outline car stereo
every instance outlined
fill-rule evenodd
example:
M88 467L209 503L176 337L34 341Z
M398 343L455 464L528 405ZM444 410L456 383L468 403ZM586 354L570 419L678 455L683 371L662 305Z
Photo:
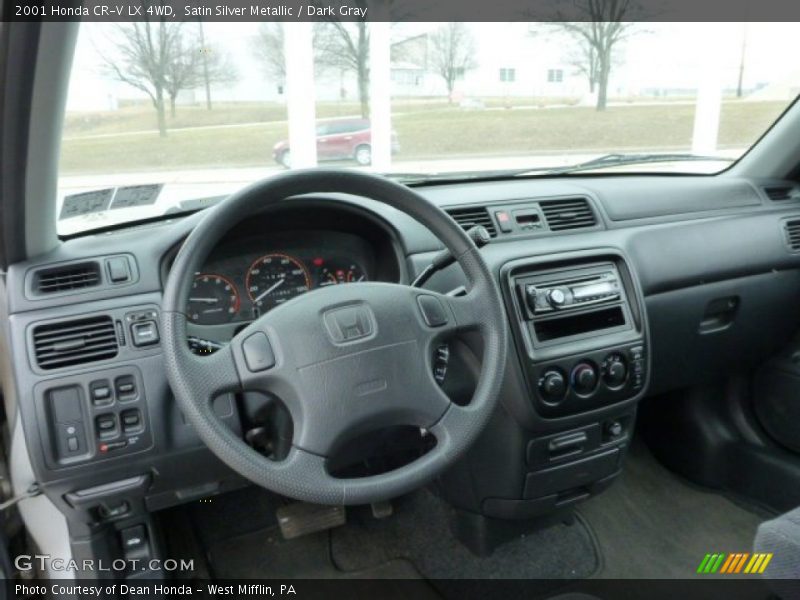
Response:
M600 272L574 276L562 281L545 281L540 283L534 282L521 284L528 308L536 315L577 308L593 304L597 304L619 299L621 295L621 285L616 270L612 267Z

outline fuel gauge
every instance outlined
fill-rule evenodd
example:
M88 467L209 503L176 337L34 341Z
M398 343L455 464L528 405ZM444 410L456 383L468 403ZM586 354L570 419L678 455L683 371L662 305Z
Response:
M366 275L363 269L358 265L354 263L349 263L341 265L330 265L325 267L320 271L319 286L324 287L331 285L346 283L354 283L367 281Z

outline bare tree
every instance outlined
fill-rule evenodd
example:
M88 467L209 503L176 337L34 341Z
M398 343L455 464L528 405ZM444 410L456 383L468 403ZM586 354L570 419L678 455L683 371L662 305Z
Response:
M607 102L609 77L613 64L614 50L618 43L628 37L633 30L632 14L637 7L634 0L574 0L571 4L571 16L585 16L587 20L554 22L550 26L567 34L579 44L584 67L583 71L597 87L597 100L596 107L598 111L606 110Z
M475 43L472 34L464 23L456 22L443 25L430 35L431 46L429 58L432 69L444 79L448 93L448 102L452 102L452 95L456 80L468 70L475 68L478 64L475 60Z
M598 62L596 52L593 46L586 44L582 44L571 53L568 58L569 64L574 67L577 72L585 76L589 85L590 93L594 93L598 82Z
M205 87L206 106L210 111L213 107L211 100L211 86L215 84L233 83L238 77L237 71L226 54L220 51L213 45L206 43L203 34L189 36L184 29L176 38L173 46L172 59L167 66L166 88L169 95L171 114L174 118L176 111L176 100L179 93L184 90L190 90L201 86Z
M284 29L281 23L275 22L265 22L260 25L258 32L255 37L253 46L255 55L261 62L268 76L282 84L285 82L286 74L286 69L284 43L285 40Z
M105 68L114 78L146 93L150 98L157 114L157 123L160 137L165 137L167 133L165 107L170 66L175 57L175 47L181 33L182 24L144 21L121 25L116 30L116 34L110 41L114 52L105 55Z
M182 35L178 35L175 40L171 59L165 68L165 89L168 95L170 106L170 115L175 118L176 112L176 100L180 91L196 87L199 83L198 77L200 54L198 50L184 40Z
M206 41L202 22L198 22L198 37L196 41L195 54L199 54L198 69L198 76L205 88L206 107L209 111L213 109L211 93L211 89L213 85L227 84L235 82L238 78L238 71L231 61L228 54L224 52L215 45Z
M367 22L361 21L346 23L335 21L329 21L317 24L314 39L317 65L322 68L336 68L342 71L350 71L356 73L361 115L364 119L369 117L369 83L370 79L369 60L369 27Z

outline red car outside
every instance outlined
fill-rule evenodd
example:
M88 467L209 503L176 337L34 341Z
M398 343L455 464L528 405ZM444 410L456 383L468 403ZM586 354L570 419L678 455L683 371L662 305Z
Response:
M345 160L353 160L360 165L369 165L371 161L371 129L369 120L361 118L344 118L322 121L318 122L316 130L317 150L318 161ZM287 168L291 167L291 152L287 139L274 144L273 151L274 159L280 164ZM396 133L392 130L392 154L398 152L399 146Z

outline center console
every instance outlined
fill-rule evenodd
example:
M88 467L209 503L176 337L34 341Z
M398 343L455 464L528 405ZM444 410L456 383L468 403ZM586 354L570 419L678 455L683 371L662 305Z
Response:
M619 474L634 429L636 403L646 390L649 370L649 351L643 297L635 274L621 250L608 248L515 260L501 267L500 278L518 361L512 362L502 398L503 409L484 434L460 473L456 470L445 483L449 498L460 510L456 530L463 542L480 554L492 550L498 528L518 534L520 525L509 524L509 520L546 521L605 489Z

